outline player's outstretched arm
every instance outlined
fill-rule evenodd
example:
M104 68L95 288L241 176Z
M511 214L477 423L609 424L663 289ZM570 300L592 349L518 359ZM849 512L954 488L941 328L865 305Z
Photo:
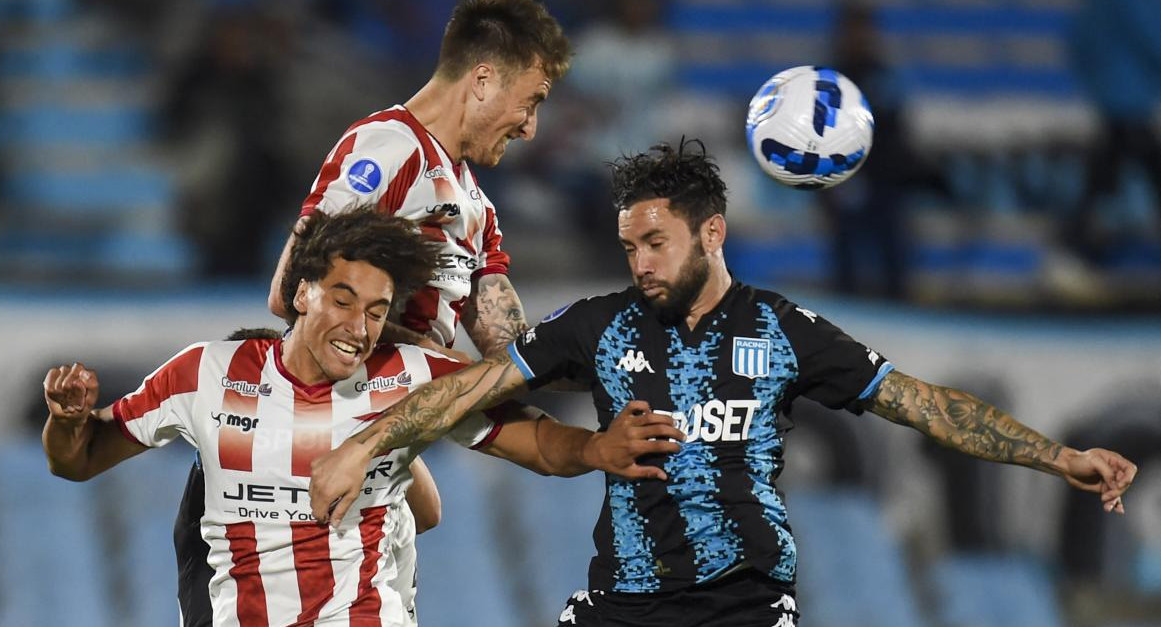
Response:
M418 442L432 442L443 435L470 411L491 408L526 387L524 377L506 353L498 357L483 360L456 372L442 376L416 390L385 411L366 429L348 439L337 448L313 461L310 488L312 510L316 518L323 523L330 521L337 527L346 511L354 501L361 489L367 464L373 458L384 454L392 449Z
M1117 453L1094 448L1082 452L1053 441L996 408L963 391L931 384L897 371L891 371L882 381L870 407L872 412L894 422L912 427L945 446L985 460L1021 465L1062 476L1075 488L1100 494L1105 511L1124 513L1121 497L1131 484L1137 472L1135 465Z
M60 366L49 370L43 382L45 398L49 413L42 435L42 443L50 471L55 475L74 481L85 481L122 461L142 452L148 448L124 437L113 423L112 413L109 408L94 410L99 390L99 383L95 372L87 369L83 364L75 363L70 366Z
M523 306L507 275L500 273L483 275L474 283L472 292L464 307L461 320L471 339L481 354L487 357L502 354L510 343L527 328Z
M642 455L677 453L681 445L674 440L684 440L684 434L674 427L670 417L651 413L648 404L642 401L632 401L612 422L606 432L598 432L562 424L538 409L509 402L500 407L513 415L505 415L503 428L493 442L480 450L490 455L511 461L540 474L571 477L599 469L631 480L651 478L665 480L667 476L661 468L637 463Z

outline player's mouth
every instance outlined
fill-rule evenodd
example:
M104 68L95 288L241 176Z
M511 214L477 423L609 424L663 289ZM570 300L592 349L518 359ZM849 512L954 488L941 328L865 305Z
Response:
M357 359L361 351L361 348L353 344L340 340L331 340L330 344L346 361L353 361Z

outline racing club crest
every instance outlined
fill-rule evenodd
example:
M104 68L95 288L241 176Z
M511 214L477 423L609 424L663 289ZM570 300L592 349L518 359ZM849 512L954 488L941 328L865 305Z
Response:
M742 376L752 379L769 376L770 339L735 337L733 344L732 367L733 373Z

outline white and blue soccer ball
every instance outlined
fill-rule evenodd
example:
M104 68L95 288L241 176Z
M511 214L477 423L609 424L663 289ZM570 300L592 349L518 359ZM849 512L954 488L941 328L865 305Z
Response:
M866 160L872 146L874 122L870 107L858 87L849 79L833 69L813 66L799 66L780 72L764 83L750 102L746 125L747 140L752 154L766 173L779 182L799 189L819 189L833 186L852 176Z

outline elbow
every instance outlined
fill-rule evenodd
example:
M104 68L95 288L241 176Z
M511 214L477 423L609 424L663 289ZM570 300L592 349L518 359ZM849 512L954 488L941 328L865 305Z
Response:
M82 468L59 463L50 458L48 461L48 469L52 475L74 482L83 482L87 481L93 477L93 473L89 472Z
M417 535L421 534L434 528L439 525L442 520L442 508L438 503L435 507L423 512L416 514L415 519L415 526Z

